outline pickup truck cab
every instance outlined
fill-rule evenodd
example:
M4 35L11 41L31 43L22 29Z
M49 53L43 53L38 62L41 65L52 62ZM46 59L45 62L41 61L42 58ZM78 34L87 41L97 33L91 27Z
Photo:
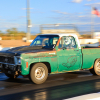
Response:
M68 72L77 71L85 69L89 69L92 74L96 75L100 75L100 48L81 48L79 41L77 36L73 34L41 34L43 35L38 35L29 46L25 46L13 48L5 51L1 51L0 54L0 67L1 71L5 73L5 75L6 75L11 78L16 78L18 75L29 76L29 79L36 84L40 84L46 81L48 74L61 73Z

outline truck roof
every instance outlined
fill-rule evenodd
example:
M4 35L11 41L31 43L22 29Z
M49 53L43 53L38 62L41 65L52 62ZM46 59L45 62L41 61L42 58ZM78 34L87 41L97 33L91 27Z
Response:
M57 34L59 33L55 34L40 34L43 35L58 35L59 37L66 36L71 36L75 37L76 40L78 45L79 49L81 49L80 42L79 44L78 36L75 34L73 34L69 33L71 34L66 33L62 34L62 33Z
M65 34L59 33L60 34L56 33L54 34L40 34L43 35L57 35L61 37L64 36L72 36L77 37L77 35L72 33L73 34L69 33L70 34L66 33L63 33Z

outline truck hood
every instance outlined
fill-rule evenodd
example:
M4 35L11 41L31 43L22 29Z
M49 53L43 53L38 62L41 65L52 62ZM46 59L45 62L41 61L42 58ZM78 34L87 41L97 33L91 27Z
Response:
M19 47L14 48L4 51L0 51L0 56L19 56L23 53L32 53L33 51L33 53L37 52L46 51L52 51L49 49L50 50L46 49L42 49L44 48L41 46L21 46Z

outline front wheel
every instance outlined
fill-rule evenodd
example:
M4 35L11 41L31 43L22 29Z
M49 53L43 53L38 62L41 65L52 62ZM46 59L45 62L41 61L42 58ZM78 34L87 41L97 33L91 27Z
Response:
M96 60L94 64L94 66L91 70L90 68L90 72L94 75L96 75L100 76L100 58Z
M46 65L42 63L37 63L31 68L30 73L30 80L36 84L41 84L45 82L48 76L48 70Z

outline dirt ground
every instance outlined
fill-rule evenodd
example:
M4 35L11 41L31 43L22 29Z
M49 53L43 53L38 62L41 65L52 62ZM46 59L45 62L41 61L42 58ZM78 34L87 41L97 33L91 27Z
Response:
M15 47L22 46L26 46L30 45L31 42L25 42L21 40L0 40L0 44L3 48L6 47Z

